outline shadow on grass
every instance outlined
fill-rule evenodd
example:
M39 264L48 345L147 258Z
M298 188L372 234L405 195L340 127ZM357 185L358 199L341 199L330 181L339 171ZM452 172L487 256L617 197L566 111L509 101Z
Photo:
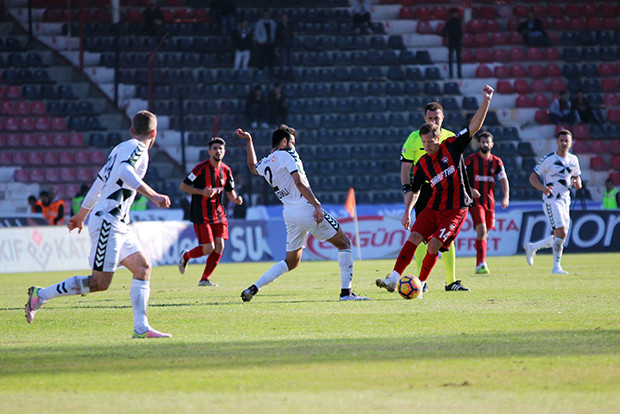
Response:
M620 332L613 330L582 330L578 331L542 331L538 332L463 334L417 337L413 336L396 338L376 337L349 339L314 339L214 342L180 342L174 338L169 340L151 340L126 342L116 345L55 345L7 349L0 354L0 376L20 375L45 372L64 373L79 372L85 370L101 372L140 370L156 367L158 371L170 369L241 369L251 367L274 367L317 363L370 362L409 360L422 354L425 359L459 358L556 357L613 354L620 352Z

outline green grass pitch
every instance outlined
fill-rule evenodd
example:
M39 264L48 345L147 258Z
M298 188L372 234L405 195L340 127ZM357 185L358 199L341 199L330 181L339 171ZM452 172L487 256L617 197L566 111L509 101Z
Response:
M197 288L202 265L190 265L184 277L173 266L153 269L149 319L154 328L174 334L172 339L132 340L132 314L129 298L130 274L120 269L109 291L47 302L31 326L25 322L23 307L30 284L46 286L80 272L0 275L0 413L127 413L132 412L175 413L471 413L618 413L620 402L620 254L566 254L562 262L569 275L551 276L551 256L538 256L534 267L528 267L523 256L488 258L491 276L473 276L474 258L457 258L457 275L472 292L444 292L444 268L440 259L429 281L430 290L422 300L406 300L375 287L373 281L391 271L393 260L355 262L354 290L373 299L369 302L338 302L339 274L336 262L306 262L262 290L250 303L243 303L238 295L267 269L272 263L221 264L212 278L220 288Z

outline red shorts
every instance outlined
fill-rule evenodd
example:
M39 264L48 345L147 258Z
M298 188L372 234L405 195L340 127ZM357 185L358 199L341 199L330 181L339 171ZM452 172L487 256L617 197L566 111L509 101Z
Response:
M476 205L469 208L472 219L475 228L479 224L486 223L487 230L491 230L495 228L495 219L494 210L484 208L482 205Z
M203 245L204 244L213 243L216 238L221 238L227 241L229 237L228 230L228 223L218 223L216 224L194 224L194 228L199 244Z
M416 219L412 227L411 231L416 232L422 235L426 243L433 237L442 241L444 247L447 249L457 236L467 216L468 208L445 210L436 210L426 207Z

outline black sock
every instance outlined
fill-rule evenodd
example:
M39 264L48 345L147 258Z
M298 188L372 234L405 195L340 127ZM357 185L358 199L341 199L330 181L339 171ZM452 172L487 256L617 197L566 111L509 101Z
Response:
M341 291L340 296L347 296L351 295L352 292L350 288L346 289L342 288Z
M258 292L258 288L254 285L253 285L249 287L250 293L251 291L252 295L254 295Z

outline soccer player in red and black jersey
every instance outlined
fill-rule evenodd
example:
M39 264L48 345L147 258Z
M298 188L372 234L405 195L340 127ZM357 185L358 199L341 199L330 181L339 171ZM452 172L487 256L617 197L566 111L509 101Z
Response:
M198 284L200 286L218 286L209 279L221 258L225 243L228 238L228 223L224 207L222 203L222 192L225 191L229 199L238 205L243 203L242 197L236 194L232 172L230 168L221 161L226 153L225 142L221 137L214 137L208 142L210 158L196 165L180 186L180 190L192 195L190 210L190 221L194 223L194 227L199 245L188 251L182 251L178 266L181 274L185 273L189 260L208 255L205 268Z
M498 179L502 188L503 196L501 203L503 209L509 206L509 184L502 160L497 156L490 153L494 145L493 134L485 131L478 135L479 145L479 151L466 157L465 162L471 186L474 192L474 204L469 209L477 234L475 245L476 251L476 274L491 274L486 262L487 242L488 230L495 229L495 179Z
M402 186L405 197L405 211L401 222L406 230L411 229L411 234L399 254L392 273L385 278L376 280L377 286L393 292L401 275L411 262L418 244L425 242L428 246L419 278L424 284L436 262L439 251L448 247L458 234L467 214L468 208L473 203L470 187L466 180L467 175L462 154L471 141L473 135L479 131L486 117L494 91L492 87L487 85L482 89L483 101L466 129L440 143L440 130L436 125L428 123L419 128L423 146L427 154L421 157L415 165L411 184ZM432 193L427 205L411 227L411 212L418 198L421 186L426 181L430 182Z

